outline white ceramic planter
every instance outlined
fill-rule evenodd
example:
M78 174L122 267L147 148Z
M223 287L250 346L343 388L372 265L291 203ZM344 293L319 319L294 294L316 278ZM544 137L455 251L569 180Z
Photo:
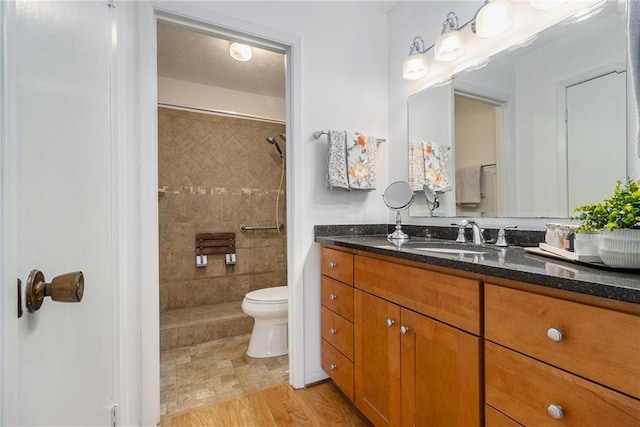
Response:
M575 253L580 256L598 256L601 237L601 232L578 233L575 234Z
M629 268L635 268L640 269L640 229L618 229L610 230L603 230L599 248L600 257L603 263L612 267Z

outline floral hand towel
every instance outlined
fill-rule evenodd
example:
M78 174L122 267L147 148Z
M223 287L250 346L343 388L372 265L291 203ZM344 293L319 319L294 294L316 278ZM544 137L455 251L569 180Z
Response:
M361 133L351 133L347 132L347 162L349 185L350 189L368 191L375 190L376 184L378 147L376 138L371 136L367 136Z
M431 188L436 191L449 191L451 186L451 170L450 147L428 142L423 142L424 156L424 161L425 181L430 184Z

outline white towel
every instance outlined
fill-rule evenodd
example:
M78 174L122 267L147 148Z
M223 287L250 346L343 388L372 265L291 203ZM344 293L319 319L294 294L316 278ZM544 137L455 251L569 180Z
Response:
M329 131L328 138L327 180L327 187L330 189L337 189L335 188L349 190L349 182L347 174L347 156L346 131Z
M479 205L481 202L481 164L468 167L456 169L456 204L475 205Z
M376 186L377 165L378 147L376 138L362 134L347 132L347 164L349 187L354 190L361 190L368 191L375 190Z
M413 191L422 191L425 183L425 173L424 148L422 142L411 142L409 146L409 182Z

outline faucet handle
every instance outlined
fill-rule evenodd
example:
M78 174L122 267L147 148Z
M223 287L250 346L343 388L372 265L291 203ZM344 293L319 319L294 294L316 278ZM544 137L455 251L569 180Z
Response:
M458 228L458 233L457 237L455 241L459 243L466 243L467 241L465 235L465 230L468 224L468 220L462 220L458 223L453 223L450 225L459 227Z
M508 245L506 238L505 231L507 229L512 229L517 228L517 225L510 225L502 227L499 231L497 239L495 245L498 246L503 247L507 247Z

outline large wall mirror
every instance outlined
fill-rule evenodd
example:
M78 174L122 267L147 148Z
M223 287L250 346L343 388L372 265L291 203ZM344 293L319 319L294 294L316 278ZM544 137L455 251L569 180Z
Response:
M631 65L627 64L627 2L610 0L596 15L584 20L565 21L541 32L529 44L496 55L482 68L466 71L457 75L446 85L428 88L411 96L408 101L409 180L417 194L409 212L411 216L480 217L506 217L521 218L542 217L569 218L572 209L582 204L594 202L610 195L616 180L626 176L629 162L637 162L635 144L637 135L627 135L627 104L637 112L637 105L626 76ZM450 170L448 180L439 191L440 207L433 212L427 209L425 197L419 194L422 184L414 175L420 146L450 154L438 167Z

